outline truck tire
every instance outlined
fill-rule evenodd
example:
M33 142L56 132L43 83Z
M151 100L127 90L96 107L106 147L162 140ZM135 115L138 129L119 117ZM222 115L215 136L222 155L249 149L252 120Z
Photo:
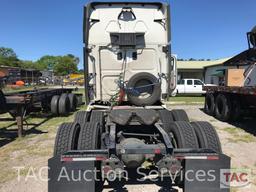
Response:
M219 94L216 99L215 106L215 112L216 118L220 120L220 121L224 121L225 122L230 120L231 114L231 104L230 99L227 95L221 94Z
M211 149L217 153L221 154L222 152L222 150L220 140L217 133L215 129L210 123L206 122L192 122L191 124L194 128L196 133L199 145L200 148L209 149Z
M100 145L100 124L95 122L86 122L88 123L83 123L81 126L81 130L79 135L78 144L78 150L92 150L99 149Z
M82 123L88 122L89 118L89 113L86 111L80 111L76 113L75 118L75 122L79 123L80 124L84 124Z
M169 124L165 124L164 126L166 131L168 131L172 133L176 142L178 148L197 149L199 148L199 146L195 131L191 124L188 122L182 121L178 121Z
M187 114L184 110L180 109L174 109L176 110L172 110L173 120L176 121L184 121L189 122L189 119Z
M215 105L215 99L213 94L206 94L205 99L205 103L204 110L206 114L210 115L214 115Z
M90 119L90 123L91 122L99 123L101 127L102 126L104 125L104 112L102 111L93 110L91 113Z
M231 105L232 103L231 118L229 118L233 121L238 121L242 119L242 114L241 103L239 99L238 98L234 98L233 100L232 98Z
M157 78L153 75L149 73L145 72L141 72L143 73L138 73L133 76L129 81L127 87L128 85L128 88L136 89L136 87L141 87L141 86L153 84L147 91L148 97L143 98L142 99L140 94L139 96L132 94L134 93L127 93L128 101L135 105L140 106L153 105L158 102L161 98L161 83L159 83Z
M173 122L174 121L173 116L171 111L165 109L163 110L159 110L158 113L159 111L160 120L161 120L163 124L168 124Z
M56 116L60 115L59 114L59 97L60 99L59 95L56 95L52 97L51 102L51 113Z
M77 148L78 138L80 130L80 125L75 123L63 123L58 129L57 134L55 140L54 152L54 156L62 155L64 153L71 150L76 150Z
M77 102L78 104L77 96L75 94L71 93L69 94L68 95L70 101L70 105L71 111L75 111L77 108Z
M68 114L70 111L70 101L68 95L69 94L65 94L65 93L61 95L59 99L59 115L64 116L68 115Z
M101 143L101 139L100 124L98 123L92 122L88 122L81 125L81 130L79 135L78 144L78 150L93 150L100 149ZM95 168L100 171L97 172L97 180L95 180L95 192L102 191L104 183L101 176L101 166L100 162L95 162Z

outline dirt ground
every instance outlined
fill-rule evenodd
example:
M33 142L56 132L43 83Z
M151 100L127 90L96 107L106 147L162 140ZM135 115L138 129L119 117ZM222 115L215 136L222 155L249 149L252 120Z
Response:
M49 122L44 122L36 129L36 133L29 136L22 140L14 140L5 144L0 146L0 173L0 192L11 192L15 191L20 192L47 192L47 169L39 169L42 167L47 166L47 160L51 157L56 131L56 124L59 124L64 121L72 121L73 116L66 118L60 120L54 119ZM248 119L236 124L230 124L221 122L207 115L201 110L202 106L200 105L191 105L183 106L179 105L170 107L168 108L185 109L190 117L191 121L208 121L212 123L216 129L220 137L224 153L232 158L232 168L244 168L253 170L255 174L256 166L256 121ZM162 191L157 185L128 185L124 191L139 192L145 192L143 191L151 192ZM251 180L251 184L250 188L242 189L231 189L235 192L256 192L256 179L252 175ZM17 167L22 167L20 173L21 177L17 178ZM111 189L106 189L103 191L107 192L114 191ZM35 170L30 167L35 167ZM28 177L28 172L31 177ZM37 133L39 130L40 134Z

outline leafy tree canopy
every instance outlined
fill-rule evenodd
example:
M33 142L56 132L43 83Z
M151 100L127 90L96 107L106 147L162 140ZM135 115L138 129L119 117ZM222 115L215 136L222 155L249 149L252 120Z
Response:
M10 48L0 47L0 57L5 58L17 58L17 56L13 49Z
M53 56L47 55L42 57L36 62L36 63L39 69L42 70L53 70L54 67L57 63L58 65L59 59L62 57L60 56Z
M75 57L71 57L70 55L65 55L67 56L60 57L57 64L55 64L53 70L54 68L54 73L59 76L63 76L73 73L77 73L78 71L78 66L77 68L79 60L79 59Z
M30 61L25 61L19 60L16 54L13 49L10 48L0 47L0 65L2 65L14 67L20 67L26 69L49 70L53 70L56 75L62 76L67 75L71 73L77 73L78 71L78 65L80 61L79 58L71 54L68 54L64 56L56 56L46 55L42 57L37 61L36 62Z
M0 47L0 65L4 65L8 66L17 67L21 64L20 60L18 59L16 53L13 51L14 50L10 48Z

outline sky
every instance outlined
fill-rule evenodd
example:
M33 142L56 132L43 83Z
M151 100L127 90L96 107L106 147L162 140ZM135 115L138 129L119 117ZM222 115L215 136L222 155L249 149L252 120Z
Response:
M9 47L14 49L20 59L35 61L44 55L56 55L73 54L79 57L82 61L83 49L82 35L83 13L83 5L87 2L84 0L0 0L0 46ZM171 5L172 29L172 43L173 53L178 55L179 58L190 59L188 58L205 59L216 59L230 57L248 48L247 47L246 32L250 31L256 24L256 0L170 0ZM81 62L79 67L82 68L82 62Z

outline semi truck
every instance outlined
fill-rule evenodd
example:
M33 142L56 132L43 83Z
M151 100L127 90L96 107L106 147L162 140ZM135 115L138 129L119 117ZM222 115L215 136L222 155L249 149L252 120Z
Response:
M173 187L178 187L187 192L229 192L229 183L223 177L223 170L230 170L230 157L223 154L219 138L213 126L207 122L191 122L188 116L184 110L168 110L162 101L168 98L176 88L177 80L176 58L172 54L171 49L170 4L166 1L156 0L150 1L134 0L130 1L108 0L95 0L87 3L84 9L84 47L85 87L85 93L88 106L86 111L78 111L72 123L63 123L58 129L55 141L54 156L48 160L49 170L48 175L49 179L48 186L48 192L85 191L89 192L102 191L106 185L116 191L125 191L125 185L151 183L159 185L164 190L174 190Z
M224 79L225 79L221 86L205 86L204 89L207 92L205 98L205 105L204 109L207 114L214 116L218 119L222 121L237 121L241 120L244 116L249 116L253 117L253 114L255 114L256 104L256 40L256 25L251 31L247 33L248 45L248 49L225 62L223 66L228 66L228 68L225 72ZM234 75L233 80L239 82L228 86L228 81L227 74L229 69L242 72L242 75Z

